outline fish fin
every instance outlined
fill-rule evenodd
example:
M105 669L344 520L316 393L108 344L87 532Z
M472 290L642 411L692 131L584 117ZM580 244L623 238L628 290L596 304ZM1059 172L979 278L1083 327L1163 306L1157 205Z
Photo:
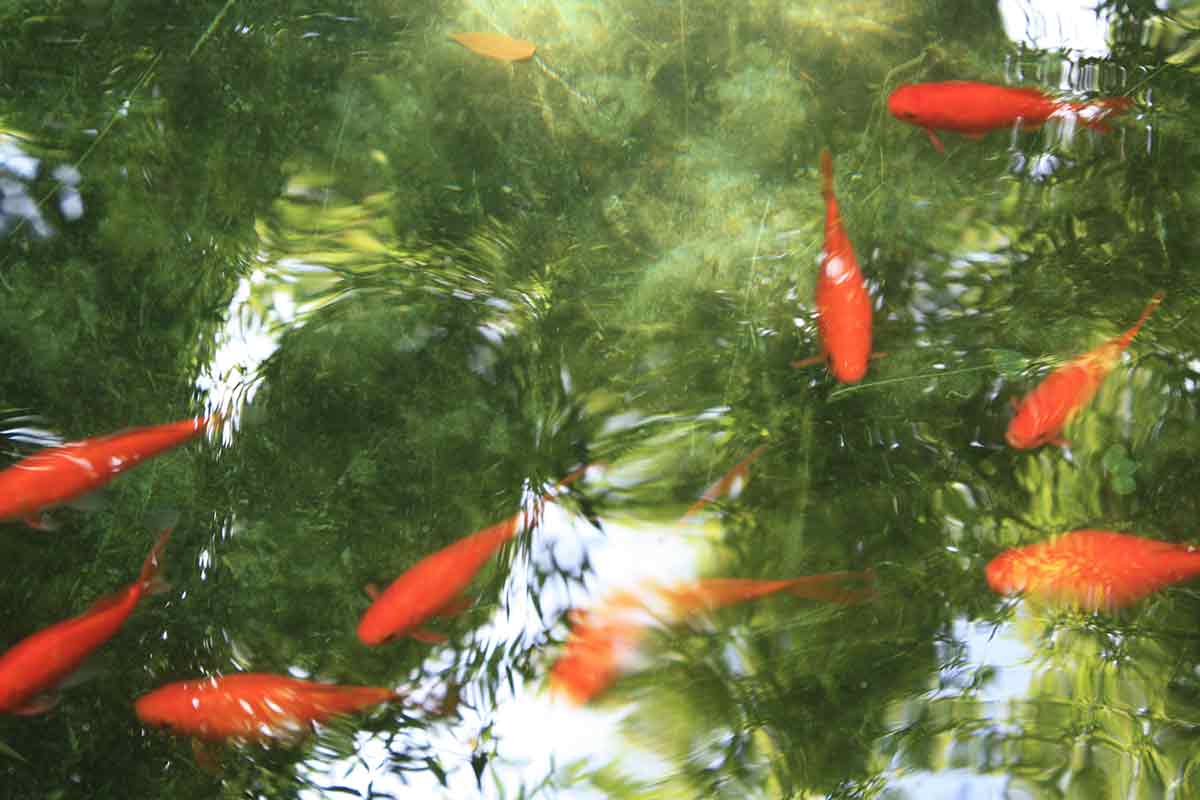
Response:
M1153 295L1144 308L1141 314L1136 322L1116 340L1119 348L1123 350L1129 345L1151 315L1161 303L1165 297L1165 292L1160 290Z
M1056 436L1045 441L1046 443L1057 447L1070 448L1070 441L1060 436Z
M171 591L172 585L167 581L158 576L154 576L151 580L144 584L143 591L149 595L159 595L167 593Z
M64 503L68 507L87 513L95 513L104 509L108 503L108 492L103 487L78 496Z
M377 584L372 582L364 585L364 590L368 597L374 601L379 599L381 592Z
M173 530L169 528L161 533L144 561L138 582L147 588L153 584L159 571L161 554Z
M831 153L827 148L823 148L820 154L820 168L822 176L822 190L827 199L834 194L834 185L832 161Z
M177 509L168 507L162 507L148 511L143 518L143 523L146 527L157 530L173 529L178 523L181 515Z
M431 644L439 644L448 641L449 637L444 634L421 627L417 627L409 630L408 635L412 638L418 641Z
M792 361L790 365L793 368L803 368L824 363L826 357L823 355L819 355L803 359Z
M47 513L42 512L25 516L23 520L27 526L35 530L47 532L52 532L60 529L60 524L52 517Z
M469 594L464 592L457 595L449 600L435 611L434 615L440 617L453 617L459 615L471 607L474 602L474 598Z
M874 585L875 577L871 570L857 572L837 572L796 578L786 590L791 594L803 598L850 604L873 598L877 595ZM847 584L862 584L855 588Z
M945 153L945 148L942 142L936 135L931 128L926 128L925 130L930 141L938 153Z
M42 714L48 712L56 706L61 697L56 693L48 693L35 696L17 708L13 709L11 713L23 716L30 716Z
M1131 97L1117 96L1089 102L1077 103L1072 103L1068 105L1069 110L1075 113L1086 127L1101 133L1107 133L1112 129L1105 120L1109 116L1123 112L1132 107L1133 103Z
M201 769L210 774L219 777L221 773L219 758L212 749L199 739L192 738L192 750L197 764Z
M1009 398L1009 402L1011 409L1014 413L1019 411L1021 403L1021 399L1014 395Z
M964 132L965 136L973 140L980 140L984 138L985 132L971 131L969 132Z

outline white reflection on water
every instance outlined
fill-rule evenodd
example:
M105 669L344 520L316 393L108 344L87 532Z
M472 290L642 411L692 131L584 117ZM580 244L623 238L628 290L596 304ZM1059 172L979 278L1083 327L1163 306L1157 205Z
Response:
M959 617L952 625L951 639L961 651L942 659L945 664L936 677L937 685L924 695L898 704L891 716L891 736L904 737L908 727L916 722L931 703L966 701L988 711L987 724L947 732L942 755L947 756L963 736L981 737L1010 735L1018 731L1012 712L1028 697L1038 661L1036 654L1018 634L1014 619L1002 625ZM889 747L894 754L883 774L888 787L882 796L891 800L899 798L998 798L1016 796L1009 792L1008 775L986 774L964 768L944 767L935 771L914 768L907 762L902 741ZM1020 603L1017 616L1029 613Z
M1055 50L1072 50L1082 57L1105 57L1109 50L1107 41L1111 12L1097 13L1096 3L1079 0L1000 0L999 7L1006 33L1010 39L1034 49Z
M303 775L315 785L349 787L366 796L368 785L378 796L455 798L480 796L470 761L481 732L490 727L490 756L482 784L482 797L500 797L494 785L497 780L510 794L522 784L529 788L578 760L593 768L616 763L629 778L646 779L670 773L674 768L653 754L633 749L619 734L620 721L633 711L633 706L582 708L548 693L542 680L529 684L518 679L512 692L503 684L493 706L474 710L460 706L463 720L449 726L439 724L406 735L420 738L446 769L448 788L443 788L432 773L405 773L403 782L388 767L390 757L382 737L359 733L355 757L329 762L311 758L300 767ZM597 531L588 521L551 502L546 507L528 553L515 557L502 593L504 598L490 620L473 634L475 646L489 653L514 641L533 642L570 607L591 606L597 599L621 588L631 588L645 578L685 580L696 577L700 555L695 536L683 536L678 528L636 529L604 523L604 532ZM594 569L582 594L560 581L549 581L539 597L544 617L539 616L528 596L537 565L544 569L571 558L580 559L585 552ZM442 675L454 662L445 648L435 648L417 673ZM590 787L557 788L555 797L586 800L605 796ZM440 692L441 686L400 687L415 703ZM481 693L464 684L461 695L468 702ZM557 649L544 654L546 671L557 655ZM312 800L322 796L318 790L308 790L300 796Z

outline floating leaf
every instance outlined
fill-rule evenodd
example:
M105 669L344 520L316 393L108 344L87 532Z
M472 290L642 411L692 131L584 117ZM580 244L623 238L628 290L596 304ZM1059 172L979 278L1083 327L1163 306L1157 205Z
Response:
M484 32L451 33L450 38L475 53L492 59L509 62L529 60L534 55L536 47L533 43L501 34Z

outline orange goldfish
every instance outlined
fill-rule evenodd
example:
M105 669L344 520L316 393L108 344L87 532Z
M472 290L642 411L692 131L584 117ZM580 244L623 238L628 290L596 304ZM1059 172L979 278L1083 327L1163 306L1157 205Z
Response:
M824 242L815 293L822 350L833 374L839 382L852 383L859 381L865 374L871 351L872 303L850 242L841 223L840 214L833 187L832 159L828 150L823 148L820 158L826 209Z
M1050 373L1035 389L1014 405L1016 411L1007 428L1006 439L1012 447L1022 449L1036 447L1046 443L1063 444L1060 435L1064 427L1082 407L1089 403L1110 371L1114 368L1123 352L1165 296L1159 291L1151 299L1134 325L1121 335L1078 357Z
M139 428L41 450L0 472L0 519L25 519L36 527L36 515L45 508L75 499L107 483L119 474L146 459L198 436L216 417L197 417L166 424Z
M1133 103L1128 97L1113 97L1084 102L1069 102L1056 99L1037 89L1008 87L972 81L949 81L944 82L900 85L888 98L888 108L894 117L923 128L938 152L944 152L944 146L934 133L934 129L955 131L977 139L990 131L1019 125L1026 130L1036 128L1052 117L1078 117L1085 126L1102 132L1108 130L1104 120L1110 115L1128 109Z
M1078 530L1063 534L1048 541L1006 551L991 561L986 568L987 583L996 593L1007 594L1024 592L1036 598L1080 607L1089 610L1113 610L1127 606L1168 585L1200 575L1200 551L1188 545L1153 540L1126 533L1094 530Z
M699 512L706 505L723 496L734 496L748 479L749 473L749 467L760 455L766 449L766 445L760 445L752 450L748 455L721 478L706 489L698 501L689 508L680 520L682 522Z
M313 723L398 699L399 695L390 688L326 684L266 673L245 673L170 683L143 695L135 703L135 712L142 722L149 725L170 727L177 732L208 740L238 739L260 741L291 738L308 731Z
M431 616L448 615L463 609L469 602L462 594L482 566L503 545L516 536L526 518L525 511L519 511L510 518L476 532L422 559L392 582L382 593L374 593L374 600L362 617L356 633L363 643L372 646L406 635L425 641L443 641L445 636L417 627ZM586 466L560 480L558 487L566 486L584 474Z
M99 600L84 614L55 624L26 638L0 656L0 713L32 714L44 712L53 706L54 700L44 697L78 667L89 654L113 637L131 614L143 595L153 584L159 568L159 557L171 533L167 530L159 538L146 558L137 580L122 590Z
M605 690L632 659L648 628L660 620L672 625L694 615L784 591L800 597L850 604L874 596L871 588L847 588L846 584L871 580L870 572L837 572L782 580L766 580L731 578L713 578L675 585L646 584L640 593L621 591L594 610L571 612L572 629L562 654L551 669L550 680L552 687L578 703L585 703Z

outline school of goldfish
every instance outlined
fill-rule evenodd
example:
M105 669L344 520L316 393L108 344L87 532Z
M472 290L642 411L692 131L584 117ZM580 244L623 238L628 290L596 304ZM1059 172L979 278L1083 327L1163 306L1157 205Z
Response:
M776 579L710 578L670 585L652 581L617 592L593 608L570 611L570 633L548 676L551 688L578 704L593 701L638 661L640 645L652 628L673 626L718 609L778 594L841 605L869 601L877 592L870 572L838 572ZM1200 575L1200 551L1189 546L1113 531L1076 530L1002 553L985 566L986 582L995 592L1074 606L1089 611L1111 611L1131 605L1168 585ZM289 741L303 735L316 723L401 699L400 693L387 687L334 685L261 672L198 677L164 685L134 700L134 713L147 726L161 726L203 740ZM471 534L413 564L381 591L368 586L372 600L356 627L361 644L374 648L407 636L427 644L446 641L447 635L425 627L433 618L460 613L472 604L468 590L478 572L507 543L537 526L541 505L587 475L584 465L537 498L533 507ZM222 421L213 415L146 427L44 449L0 471L0 519L46 527L46 511L91 493L144 460L191 441ZM77 616L53 624L10 646L0 656L0 713L37 714L53 708L56 688L91 654L115 636L143 600L161 584L158 575L170 533L168 529L153 544L135 580ZM1068 103L1038 89L1005 87L967 81L902 85L889 95L888 110L898 119L923 129L939 153L945 147L934 131L953 131L977 139L994 130L1038 127L1053 118L1076 119L1084 126L1103 133L1110 118L1131 107L1126 97ZM814 298L822 359L837 382L854 383L865 378L872 355L872 318L876 306L838 209L831 152L824 148L818 161L826 216ZM1004 439L1016 450L1064 444L1063 431L1085 409L1165 295L1159 291L1125 333L1061 365L1015 404ZM510 63L533 58L534 44L493 33L461 33L451 38L474 53ZM748 480L750 468L768 449L761 444L706 490L680 520L686 523L722 497L733 497Z

